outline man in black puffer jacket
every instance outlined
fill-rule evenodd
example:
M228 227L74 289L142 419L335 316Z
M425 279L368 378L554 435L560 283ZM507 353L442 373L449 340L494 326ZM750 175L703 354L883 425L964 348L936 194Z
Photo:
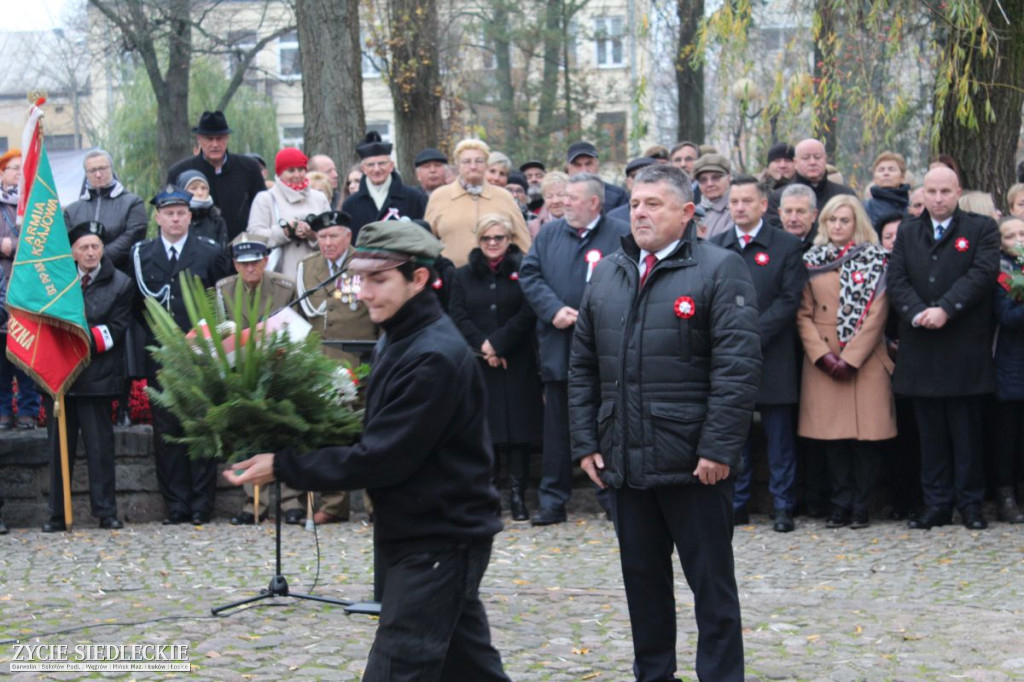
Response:
M761 363L757 294L741 257L696 238L690 182L683 172L671 165L653 165L639 171L631 198L631 235L622 239L623 248L598 263L579 310L570 360L569 391L572 455L597 485L612 488L612 517L616 528L634 642L636 679L674 679L676 667L676 618L671 559L674 544L694 595L698 633L696 672L700 680L742 681L744 668L740 613L731 542L733 481L758 391Z
M374 502L375 534L385 573L381 620L363 679L370 681L398 680L507 681L498 652L491 645L486 614L478 596L478 586L487 567L493 536L501 530L497 492L491 482L493 459L488 430L485 386L475 356L428 286L435 279L429 268L442 250L442 244L422 228L408 221L381 221L364 226L347 270L362 275L360 298L367 306L371 319L385 331L375 350L366 398L364 431L359 442L349 447L327 447L310 453L284 452L257 455L224 474L234 484L271 482L275 478L301 490L348 490L366 488Z
M64 399L64 416L67 426L69 469L72 474L79 432L85 447L88 465L91 511L102 529L118 529L124 526L117 516L115 493L114 437L111 416L111 401L120 394L125 375L125 340L127 327L131 323L135 292L134 282L114 266L104 252L103 235L104 226L94 221L73 226L68 235L81 280L86 317L92 335L90 363L72 385ZM51 458L49 503L50 519L42 528L43 532L66 531L57 420L49 420L48 431ZM53 401L46 397L47 412L52 414Z

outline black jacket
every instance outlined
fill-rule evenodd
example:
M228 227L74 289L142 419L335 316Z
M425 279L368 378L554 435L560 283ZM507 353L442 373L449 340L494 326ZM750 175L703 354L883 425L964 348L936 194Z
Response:
M798 403L799 397L800 367L797 361L799 357L794 351L800 346L796 325L796 316L808 278L807 270L803 261L803 243L796 237L782 230L765 224L746 248L741 248L734 228L716 236L711 241L740 255L746 264L757 292L762 356L762 378L757 400L758 404L777 405Z
M153 377L157 368L144 348L155 343L155 338L145 321L145 298L154 296L169 310L178 326L184 331L189 331L191 327L180 286L179 273L187 271L192 275L198 276L206 287L212 287L221 278L228 275L231 268L230 263L222 250L211 242L194 235L189 235L173 270L168 262L161 237L139 243L132 250L132 276L139 291L135 307L135 320L142 329L136 340L136 353L145 353L145 376Z
M696 482L692 474L701 456L738 469L760 381L761 358L756 293L742 258L713 244L697 240L693 224L673 253L657 263L639 292L638 248L631 235L622 239L623 248L599 263L580 307L570 360L569 397L572 456L577 460L596 451L603 455L605 468L602 479L608 486L646 488Z
M202 172L210 182L210 192L215 204L221 211L227 225L229 242L247 227L252 201L258 193L267 189L259 163L253 159L243 154L228 154L227 160L219 175L201 153L182 160L173 165L168 172L167 184L175 184L181 173L187 170L196 170Z
M70 230L79 223L95 220L103 224L105 228L103 238L105 254L117 268L125 272L129 271L129 253L132 246L145 238L148 219L143 200L138 196L125 190L118 180L112 186L103 188L87 188L78 201L69 204L64 210L65 227Z
M1000 283L994 286L994 309L998 330L994 355L996 378L996 395L999 400L1024 400L1024 302L1015 301ZM1001 259L1002 270L1008 274L1021 271L1021 266L1017 264L1015 259L1002 254Z
M556 329L551 321L560 308L567 306L578 309L585 288L588 265L586 255L594 251L604 258L620 248L620 238L629 233L629 224L603 217L583 239L563 218L545 224L535 238L520 270L520 285L537 318L536 330L543 381L566 381L568 376L568 361L573 329Z
M189 227L189 234L202 237L214 242L227 253L229 253L227 225L220 210L216 206L200 209L192 208L192 220Z
M870 188L871 197L864 202L864 207L873 226L882 217L889 214L895 214L906 215L909 204L910 185L904 184L896 188L886 188L874 186Z
M308 453L280 452L275 456L274 473L279 480L301 490L340 490L366 488L374 503L376 537L383 543L421 544L427 546L456 542L489 541L501 528L497 493L491 482L493 459L486 417L486 398L483 380L473 353L431 292L425 291L409 300L391 319L381 324L386 333L377 344L367 390L364 431L359 442L349 447L330 447Z
M90 345L91 361L67 392L71 396L117 396L122 393L125 375L126 333L132 319L136 288L130 277L114 267L108 257L104 255L98 273L83 290L86 317L92 336Z
M474 352L488 340L498 355L507 361L507 368L491 368L481 357L478 361L485 378L488 397L488 411L492 442L498 444L534 444L538 442L541 429L541 389L533 340L535 315L523 296L517 279L522 254L514 243L496 270L492 270L478 247L469 253L469 263L456 271L449 314Z
M351 217L352 240L354 244L360 228L366 224L380 220L405 218L414 219L421 219L424 215L426 203L423 193L416 188L404 185L397 171L391 171L391 183L387 197L382 207L378 209L367 189L368 176L364 175L360 182L359 190L344 201L341 209Z
M856 192L851 188L828 180L827 176L816 184L798 173L790 184L802 184L808 186L815 192L818 210L819 214L829 200L836 196L843 195L856 196ZM769 195L769 202L767 214L772 221L777 221L782 192L786 187L772 191ZM815 230L817 226L817 220L815 220Z
M605 182L604 185L605 194L603 206L604 210L608 211L614 208L624 205L628 205L629 201L629 192L622 187Z
M993 316L992 311L992 290L999 271L999 231L993 218L957 209L941 240L935 242L932 221L927 211L917 218L910 218L901 223L888 268L887 284L890 303L900 316L899 335L900 342L894 377L894 390L902 395L924 397L953 397L991 393L995 387L992 353ZM912 319L926 308L939 305L950 317L942 329L933 330L912 326Z

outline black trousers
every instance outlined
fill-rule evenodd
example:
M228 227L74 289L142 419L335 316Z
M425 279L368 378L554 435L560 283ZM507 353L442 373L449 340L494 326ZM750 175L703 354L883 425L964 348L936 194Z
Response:
M676 548L688 584L693 592L698 632L696 672L700 680L719 682L741 682L744 678L744 660L740 611L732 548L732 511L733 485L732 480L710 486L700 484L668 486L644 490L623 487L612 492L612 514L616 527L634 645L634 673L637 681L650 682L676 679L676 618L672 560L672 549Z
M1024 400L1011 400L996 402L996 427L994 441L993 483L995 488L1011 487L1020 481L1024 481Z
M567 381L550 381L544 383L544 394L545 398L543 436L542 471L538 492L540 507L564 507L572 495L572 464L570 452Z
M915 397L913 400L921 447L921 481L923 501L926 506L950 509L955 505L961 510L982 504L984 496L984 459L982 449L982 396L967 396L963 397L928 398Z
M912 399L896 395L895 405L897 428L897 437L884 445L884 459L887 471L886 477L890 494L890 503L895 511L906 512L917 508L922 504L920 487L921 475L920 453L921 449Z
M509 681L503 670L500 655L491 643L489 626L484 608L477 592L489 561L492 544L488 543L454 545L442 548L407 551L391 546L377 546L387 569L378 629L363 678L364 682L420 682Z
M117 508L115 494L115 469L113 425L111 419L112 397L74 397L66 396L64 400L64 412L62 416L66 424L67 442L69 457L69 471L73 478L79 434L85 447L89 478L91 513L94 518L117 517ZM64 518L63 480L60 462L59 433L55 419L49 419L47 425L50 456L50 484L49 509L51 517ZM44 400L48 414L53 415L53 399L45 395Z
M154 404L151 408L153 423L153 443L158 484L165 501L168 513L188 515L198 513L208 516L213 513L216 482L217 464L213 459L190 459L185 446L165 440L165 436L178 436L182 434L180 422L170 413Z
M827 441L825 445L831 481L831 500L833 507L847 511L870 513L871 504L877 479L880 459L878 444L873 442L852 440Z

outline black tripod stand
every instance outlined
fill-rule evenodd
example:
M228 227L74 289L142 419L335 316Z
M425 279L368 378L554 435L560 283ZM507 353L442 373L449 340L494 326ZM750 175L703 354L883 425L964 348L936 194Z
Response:
M281 557L281 529L282 521L280 491L280 482L275 480L274 485L275 489L276 563L276 571L267 588L263 589L258 595L211 609L212 615L216 615L223 611L264 599L275 597L289 597L317 601L345 607L357 606L352 601L327 598L318 596L291 592L287 580L282 574Z

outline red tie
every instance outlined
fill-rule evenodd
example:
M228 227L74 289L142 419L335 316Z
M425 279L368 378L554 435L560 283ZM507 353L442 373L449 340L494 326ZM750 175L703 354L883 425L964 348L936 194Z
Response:
M743 245L744 249L749 244L751 240L751 236L748 234L744 234L743 236L742 234Z
M81 279L81 286L83 290L87 287L91 280L91 276L88 274L84 274Z
M644 262L645 264L645 270L640 279L640 287L643 287L658 260L656 255L650 252L645 258Z

